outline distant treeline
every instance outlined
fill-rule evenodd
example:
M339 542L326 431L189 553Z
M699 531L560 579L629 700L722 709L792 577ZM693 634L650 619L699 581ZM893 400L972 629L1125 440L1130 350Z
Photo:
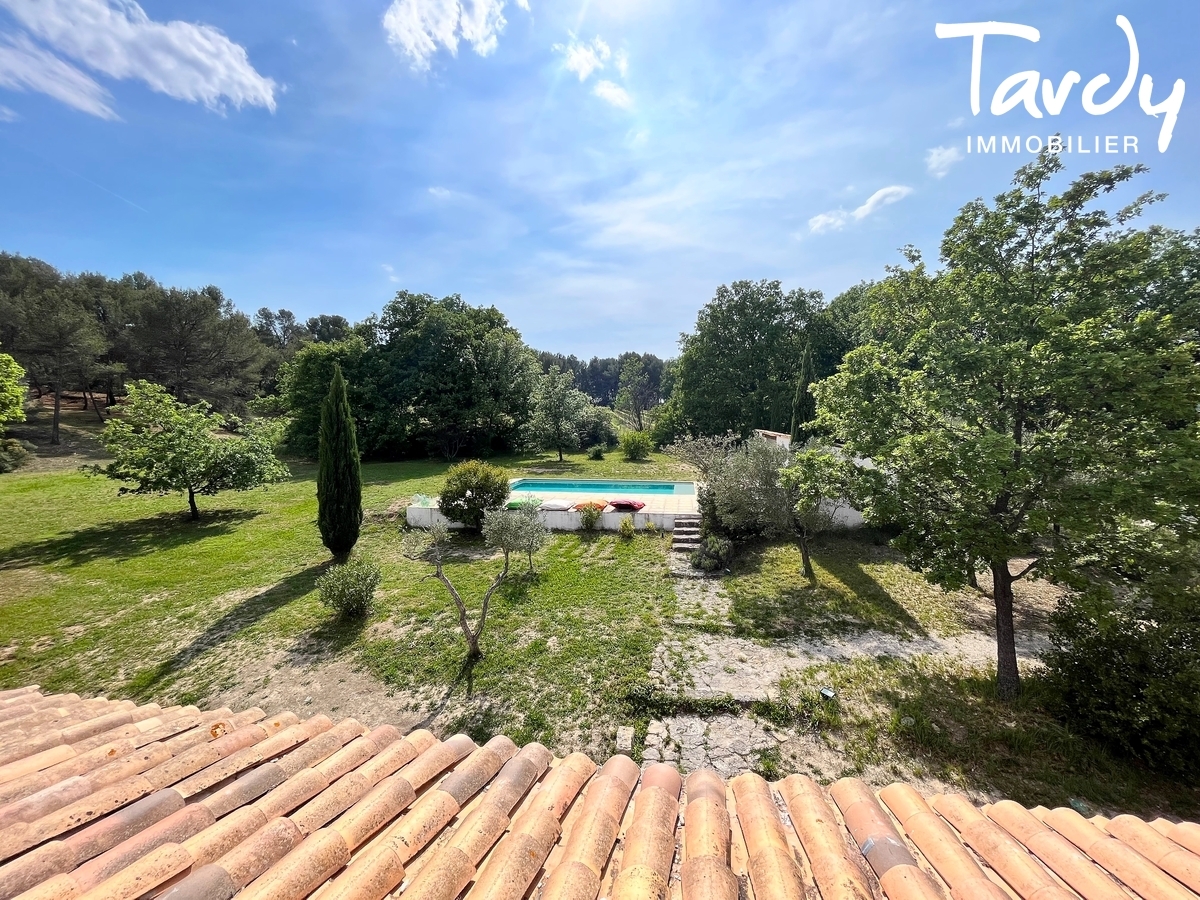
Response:
M531 349L498 309L470 306L457 295L440 299L401 290L382 310L355 324L338 315L320 315L301 321L287 309L260 308L252 317L238 310L217 286L185 289L164 286L141 272L114 279L96 273L64 274L41 260L0 252L0 347L24 365L32 388L40 393L84 390L104 394L109 406L123 394L125 382L142 378L162 385L180 401L204 400L227 412L289 416L287 438L292 452L315 454L319 405L337 361L346 376L363 453L373 458L401 458L432 453L449 457L506 452L521 448L538 384L554 369L572 373L576 388L598 406L617 409L627 427L650 430L660 444L682 434L747 433L754 428L799 432L810 417L809 384L831 373L857 340L862 287L850 290L825 307L818 292L783 291L779 282L738 282L721 288L699 314L695 332L681 338L681 355L673 361L634 352L589 360ZM588 415L594 439L608 429L600 412Z

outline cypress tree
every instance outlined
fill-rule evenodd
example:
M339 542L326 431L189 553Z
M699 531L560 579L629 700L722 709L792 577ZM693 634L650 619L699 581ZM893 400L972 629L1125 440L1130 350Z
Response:
M800 372L792 405L791 438L794 450L809 437L810 424L816 416L815 399L809 390L814 378L814 373L811 343L807 343L802 357Z
M337 559L344 561L358 540L362 516L360 463L354 423L340 366L336 362L329 392L322 406L319 434L319 465L317 478L318 524L324 544Z

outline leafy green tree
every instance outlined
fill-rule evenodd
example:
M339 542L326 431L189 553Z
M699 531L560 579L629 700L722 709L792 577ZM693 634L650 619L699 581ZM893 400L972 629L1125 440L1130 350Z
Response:
M468 660L475 660L482 657L481 641L486 625L491 599L508 575L510 550L504 552L504 564L502 569L493 579L481 599L478 615L472 626L470 612L462 595L446 574L444 566L451 542L450 532L445 525L438 523L425 532L414 530L405 535L402 552L409 560L430 562L434 567L434 572L427 576L435 578L443 584L455 605L461 630L468 647Z
M819 310L821 294L800 289L784 292L779 281L740 281L718 288L715 297L699 313L694 334L683 335L674 389L681 402L680 416L700 434L721 434L731 430L746 437L755 427L784 432L790 423L793 398L808 327Z
M531 446L540 450L549 449L558 451L559 462L563 460L563 451L578 449L580 442L580 433L585 427L591 406L588 397L574 387L574 379L570 372L560 372L557 367L552 367L550 371L539 379L533 399L532 416L526 427L527 442Z
M514 444L527 418L537 365L535 357L497 309L472 307L456 295L437 300L428 295L401 291L384 309L379 321L380 345L372 353L371 384L379 404L403 416L407 438L451 460L468 450L485 451Z
M362 397L357 393L355 381L362 377L363 359L368 348L357 335L343 342L306 344L280 371L279 384L280 397L289 417L285 432L285 444L290 452L313 459L318 456L320 427L323 404L336 369L342 371L344 378L348 378L347 389L353 409L362 409Z
M622 365L618 392L615 403L616 408L628 414L636 431L644 430L644 415L658 403L658 390L651 378L644 360L636 355L630 355Z
M25 382L25 371L12 356L0 352L0 426L7 422L19 422L25 420L24 406L27 390Z
M846 463L827 450L809 449L794 455L780 474L780 485L789 493L789 499L794 501L792 523L801 551L804 576L814 582L816 577L811 560L811 544L816 537L832 529L835 523L834 512L838 501L843 499L846 493L845 480Z
M318 524L324 545L340 561L345 561L358 539L363 515L361 497L362 489L359 458L354 421L347 396L346 385L339 366L335 363L329 390L322 408L319 442L317 484Z
M1200 510L1200 351L1195 285L1200 238L1160 229L1130 230L1125 225L1151 197L1145 196L1115 216L1095 207L1097 198L1125 184L1139 170L1127 167L1083 175L1055 196L1048 183L1063 166L1054 155L1045 155L1017 172L1013 188L989 206L980 199L964 206L942 242L943 271L929 273L915 251L909 251L910 268L898 268L869 292L867 313L873 338L849 354L839 372L817 385L818 422L852 454L871 459L877 468L860 470L868 518L897 524L911 564L948 589L963 585L968 569L991 570L996 617L999 696L1011 700L1020 690L1013 622L1013 582L1034 573L1056 578L1071 572L1082 546L1126 519L1169 530L1188 529Z
M132 483L132 487L121 487L120 493L157 494L186 493L192 520L200 518L195 497L229 490L243 491L284 479L290 473L276 458L272 449L272 433L268 428L253 424L245 425L240 437L220 438L213 432L225 424L225 417L210 412L210 406L204 401L188 406L174 399L163 387L142 380L131 383L119 418L111 419L100 438L114 462L91 470L112 479Z
M310 317L304 325L313 341L324 343L331 343L345 340L353 334L352 327L348 320L339 315L322 314L315 317Z

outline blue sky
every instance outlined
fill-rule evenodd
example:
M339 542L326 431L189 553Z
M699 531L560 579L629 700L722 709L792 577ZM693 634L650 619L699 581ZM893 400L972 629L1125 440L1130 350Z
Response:
M832 295L900 260L897 248L912 242L935 258L939 237L963 202L1002 191L1025 154L965 155L968 135L1138 137L1139 154L1066 156L1069 173L1134 160L1152 168L1136 187L1170 193L1147 217L1179 228L1200 226L1200 3L1184 0L1057 2L825 2L590 0L235 0L0 0L0 249L37 256L69 271L144 272L175 286L219 285L243 310L286 307L303 317L325 311L361 319L402 288L497 305L535 347L586 356L639 348L669 356L717 285L741 278L772 278ZM1156 149L1162 121L1141 111L1137 86L1115 111L1093 116L1080 103L1085 84L1102 72L1112 77L1093 102L1104 102L1126 79L1130 49L1117 15L1129 16L1155 104L1182 78L1187 90L1167 152ZM1034 119L1022 105L998 117L989 110L994 90L1007 76L1034 69L1057 84L1069 69L1081 74L1059 115ZM1004 36L984 39L979 116L970 109L971 38L937 39L935 22L1016 22L1040 29L1039 43Z

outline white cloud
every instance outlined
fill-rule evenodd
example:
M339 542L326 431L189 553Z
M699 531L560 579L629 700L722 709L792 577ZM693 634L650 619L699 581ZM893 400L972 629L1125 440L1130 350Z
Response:
M900 185L895 185L881 188L869 197L865 203L850 212L839 209L819 214L809 219L808 224L811 233L818 234L832 230L840 230L853 220L858 221L868 217L881 208L899 201L912 193L912 188Z
M622 78L626 77L628 73L628 56L626 51L622 49L617 51L614 57L614 63L618 71Z
M564 54L564 67L578 76L580 82L584 81L595 71L604 69L612 54L609 45L598 36L589 43L580 42L572 35L570 40L566 45L556 44L552 46L552 51Z
M0 122L9 123L17 121L20 117L15 111L8 107L0 105Z
M438 186L432 186L428 188L428 193L439 199L448 199L451 195L451 191L446 188Z
M955 146L949 147L939 146L928 150L925 159L928 172L938 178L944 177L953 165L965 158L961 150Z
M212 26L173 21L164 23L152 21L134 0L0 0L0 4L34 35L59 52L74 59L93 70L118 79L139 79L155 91L180 100L201 103L218 110L227 102L236 107L257 106L274 111L276 82L259 74L250 63L246 50ZM93 98L89 112L103 116Z
M811 233L819 234L829 230L839 230L844 227L849 218L848 214L840 209L830 212L818 214L809 219L808 223Z
M880 208L897 202L912 193L913 189L907 186L895 185L882 188L877 191L861 206L855 209L852 214L855 220L860 220L870 215Z
M389 264L385 263L380 266L388 276L388 280L393 283L399 283L400 279L395 273L394 267Z
M393 0L383 17L383 25L390 43L402 50L409 58L414 71L428 71L433 56L441 46L455 56L460 40L469 43L478 55L487 56L497 48L499 36L507 23L503 15L507 0ZM526 11L530 9L528 0L515 0L517 6Z
M77 109L105 119L119 118L109 104L111 97L104 88L84 73L36 45L25 35L9 36L0 34L0 86L18 90L30 90L45 94Z
M624 88L608 80L603 80L598 82L593 90L594 94L611 105L623 109L630 109L633 105L633 99Z

